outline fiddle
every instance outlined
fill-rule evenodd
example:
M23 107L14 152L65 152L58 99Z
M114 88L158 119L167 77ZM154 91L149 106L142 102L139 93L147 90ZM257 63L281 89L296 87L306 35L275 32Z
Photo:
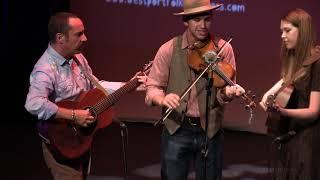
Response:
M193 69L198 72L199 71L203 71L210 63L213 63L212 68L210 69L212 69L214 73L210 73L208 69L208 75L212 77L214 81L213 82L213 86L219 88L221 88L227 85L233 86L236 85L231 79L234 78L235 72L234 68L228 63L220 61L215 60L212 62L210 62L206 56L209 52L219 51L218 52L218 54L214 53L213 54L211 58L218 58L219 55L222 51L225 46L225 44L231 42L231 38L229 41L224 44L220 50L217 50L214 45L212 41L212 40L207 41L206 45L200 42L199 44L198 42L193 45L193 49L190 52L188 58L188 65ZM250 124L253 114L253 110L256 106L255 102L252 100L256 97L255 96L249 97L250 92L252 91L245 91L245 93L241 95L242 99L249 103L245 105L245 109L250 110L250 115L249 122Z
M204 70L210 62L206 62L206 60L203 60L204 55L208 52L214 50L212 51L217 51L214 44L211 39L208 41L204 42L204 43L199 41L197 42L192 46L191 45L191 50L189 54L188 55L187 62L189 66L197 72L200 72ZM223 71L226 76L230 79L233 79L235 75L235 71L233 67L228 63L220 61L216 63L219 69ZM216 87L221 88L225 86L226 85L226 81L220 77L220 76L215 73L211 73L211 75L213 79L213 86Z

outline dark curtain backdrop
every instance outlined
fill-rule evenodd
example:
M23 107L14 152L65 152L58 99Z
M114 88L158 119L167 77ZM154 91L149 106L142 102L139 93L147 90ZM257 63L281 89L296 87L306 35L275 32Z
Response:
M136 5L128 5L113 3L107 0L88 1L80 0L75 1L59 0L30 2L26 1L13 1L3 0L2 4L1 21L1 40L3 63L2 73L4 108L4 116L11 120L4 122L24 127L30 124L30 116L24 109L24 103L29 84L29 76L34 64L41 55L47 46L48 41L47 32L47 25L50 15L59 11L71 11L83 18L86 28L86 34L89 39L84 53L88 59L96 75L101 79L113 81L128 81L136 71L140 70L144 63L152 60L160 45L172 37L182 32L184 28L180 18L171 14L175 12L180 12L182 8L170 7L147 7ZM316 24L318 35L320 31L319 24L320 15L317 10L320 4L318 0L312 0L304 2L298 0L284 1L279 2L274 0L262 2L253 0L235 1L219 1L225 4L232 3L245 5L245 13L235 13L224 11L217 11L214 15L212 32L226 39L233 37L232 43L237 61L237 82L256 95L257 104L263 94L267 90L278 80L280 66L278 57L280 42L279 20L288 10L298 7L306 9L313 17ZM135 92L124 96L116 106L117 116L139 120L150 119L158 119L160 115L159 108L152 108L144 105L144 92ZM224 125L231 128L256 132L264 132L265 115L258 106L255 112L255 116L250 126L247 121L249 115L244 109L239 99L228 105Z
M73 11L82 17L87 29L86 33L89 39L88 44L84 52L88 59L95 73L99 78L114 81L126 81L148 61L153 58L159 46L173 36L182 32L184 28L179 18L172 16L172 12L179 12L180 8L145 7L134 5L126 6L102 0L89 1L79 0L56 0L34 1L3 0L1 4L1 87L1 98L2 102L1 115L1 128L0 135L2 139L1 168L3 170L2 177L11 177L3 179L16 179L11 176L21 177L25 179L37 179L48 176L49 172L41 158L41 144L34 126L35 119L25 111L24 106L26 95L28 91L30 73L35 63L46 48L48 43L47 26L50 15L59 11ZM278 51L280 43L279 19L287 10L297 7L303 7L312 14L317 25L319 35L319 24L320 16L318 9L320 4L318 0L301 1L297 0L275 1L276 0L264 1L245 0L233 2L245 4L246 8L245 13L237 13L219 12L214 15L213 32L227 39L231 36L235 37L232 42L237 60L237 78L239 83L257 95L257 103L265 91L271 87L274 82L278 80L279 72ZM125 96L116 106L118 116L136 120L153 119L158 119L160 115L159 109L144 106L144 93L133 93ZM228 106L224 123L225 127L264 133L264 125L265 117L263 112L258 107L251 126L247 124L248 114L237 100ZM221 1L227 3L233 1ZM115 132L107 130L108 133Z
M149 5L149 7L140 5L148 1L132 1L102 0L92 1L70 0L70 9L82 17L86 26L88 41L85 53L96 75L101 79L113 81L126 81L147 62L153 59L160 45L179 33L183 32L184 28L180 17L173 16L173 12L181 12L181 7L166 7ZM319 22L320 16L318 9L320 2L316 0L304 1L297 0L283 1L270 0L266 1L245 0L241 1L231 0L227 1L214 1L226 4L242 4L245 8L244 12L215 11L213 22L213 33L218 35L227 40L232 36L232 41L237 63L237 82L257 96L255 102L259 102L264 92L268 90L279 78L280 65L279 61L280 33L280 18L290 10L299 7L308 11L314 18L315 22ZM250 126L248 122L249 113L243 109L240 99L234 101L227 107L224 125L229 128L265 133L265 114L258 106ZM147 107L144 103L144 93L135 92L124 96L116 106L118 117L126 117L138 120L145 119L160 119L160 109ZM149 1L151 3L159 1Z
M29 76L34 65L37 60L46 48L48 43L47 26L50 15L56 12L69 10L69 1L65 0L26 1L10 0L1 0L1 37L0 41L1 47L1 100L2 104L1 113L1 127L0 136L2 141L1 158L1 163L0 167L2 170L1 179L38 179L45 176L47 172L44 164L40 164L42 162L40 149L40 140L37 136L34 124L36 119L24 110L24 105L29 84ZM27 152L40 153L36 156L33 154L23 154ZM31 163L39 163L38 166ZM31 172L29 167L35 171Z
M33 117L25 110L24 105L29 84L29 76L34 65L37 60L42 54L46 48L48 43L47 26L50 15L59 11L69 11L69 1L63 0L58 0L36 1L34 2L28 1L2 0L1 23L1 39L0 41L3 48L1 48L1 77L2 111L1 109L2 115L1 121L3 125L1 132L4 136L0 136L5 140L4 144L8 147L16 143L19 143L25 135L25 133L32 131L34 127L35 118Z
M25 128L25 126L34 125L30 121L30 119L35 119L24 110L24 105L29 85L29 76L35 63L47 47L48 43L47 26L49 17L56 12L63 11L69 11L69 1L65 0L52 0L31 2L27 1L4 0L3 3L2 20L4 27L0 29L4 32L1 36L4 40L0 40L3 43L4 41L4 47L0 54L5 56L2 60L2 84L3 98L5 100L3 113L6 118L11 120L4 123L13 123L15 127Z

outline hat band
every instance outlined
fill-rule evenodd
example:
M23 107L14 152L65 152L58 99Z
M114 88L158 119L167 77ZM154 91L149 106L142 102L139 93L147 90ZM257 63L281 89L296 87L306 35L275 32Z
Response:
M213 9L214 7L210 5L206 5L208 6L203 6L195 8L185 9L184 12L186 14L197 12L200 12Z

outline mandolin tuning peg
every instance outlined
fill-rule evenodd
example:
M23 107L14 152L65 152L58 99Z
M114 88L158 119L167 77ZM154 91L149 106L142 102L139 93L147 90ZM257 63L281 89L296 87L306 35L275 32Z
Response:
M252 99L253 99L257 96L254 95L252 95Z

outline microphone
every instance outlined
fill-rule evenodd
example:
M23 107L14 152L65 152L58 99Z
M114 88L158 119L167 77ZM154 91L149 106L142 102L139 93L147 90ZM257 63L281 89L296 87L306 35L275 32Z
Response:
M217 53L214 51L207 51L206 53L202 55L202 59L203 58L205 62L209 64L209 63L213 63L213 62L217 61L218 57L217 59Z
M274 142L283 142L287 141L292 138L292 137L296 135L296 132L294 131L289 131L289 132L283 135L279 136L274 139Z

